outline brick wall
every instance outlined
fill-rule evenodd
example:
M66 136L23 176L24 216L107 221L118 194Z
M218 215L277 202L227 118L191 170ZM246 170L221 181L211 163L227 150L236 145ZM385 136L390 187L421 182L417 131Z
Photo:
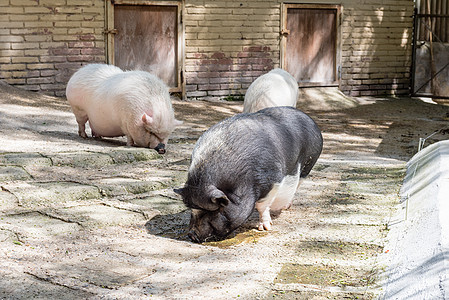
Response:
M185 30L185 90L188 98L221 99L230 96L237 97L244 94L252 81L260 75L280 65L280 21L281 1L251 0L243 1L185 0L183 23ZM103 31L105 27L105 0L0 0L0 79L29 90L46 92L50 94L63 95L66 83L72 73L83 64L107 61L105 52L106 46ZM366 0L362 1L342 0L342 10L340 47L341 69L340 89L347 94L355 96L363 95L408 94L411 57L412 14L414 5L412 0ZM333 3L326 0L320 1L311 0L306 3Z
M0 0L0 79L4 79L9 83L28 90L37 91L42 91L48 94L63 95L65 90L65 86L71 74L83 64L91 62L105 62L104 21L104 1L100 0Z
M186 63L185 67L186 75L186 91L187 97L199 97L207 99L213 99L244 94L247 88L254 79L279 65L279 42L280 12L279 3L272 1L250 0L248 1L187 1L185 9L186 13L185 18Z
M368 0L370 1L350 1L344 6L341 29L341 66L342 64L340 88L343 92L352 96L377 95L389 94L393 95L408 94L410 83L410 71L412 48L413 4L412 0L396 1Z
M186 89L188 98L197 97L214 99L231 95L244 94L249 84L258 76L280 65L280 18L281 2L269 1L205 1L186 1L185 29L186 35ZM411 52L412 18L414 5L412 0L395 1L379 0L353 1L346 0L342 3L340 56L341 60L341 69L340 88L344 93L354 96L392 94L409 94L409 73L411 61ZM328 1L311 1L306 2L321 4Z

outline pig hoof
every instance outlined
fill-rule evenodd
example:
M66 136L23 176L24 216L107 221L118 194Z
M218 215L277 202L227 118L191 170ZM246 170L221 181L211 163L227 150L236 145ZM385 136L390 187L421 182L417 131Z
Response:
M270 231L272 228L272 223L271 221L269 222L259 223L258 231L259 229L259 231L263 231L265 230Z
M283 207L282 210L287 210L291 208L292 204L291 201L290 203Z
M84 132L79 132L79 136L85 139L87 138L87 134Z
M128 135L126 136L127 140L126 145L130 147L133 146L134 146L134 141L130 135Z

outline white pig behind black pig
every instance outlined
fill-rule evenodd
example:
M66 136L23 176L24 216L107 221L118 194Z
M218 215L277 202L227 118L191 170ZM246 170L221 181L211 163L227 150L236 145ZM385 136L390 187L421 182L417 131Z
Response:
M283 106L287 106L296 107L297 100L299 95L298 86L296 79L286 71L280 68L276 68L265 74L260 76L251 84L246 92L244 100L244 108L243 112L255 112L268 107Z
M272 225L270 210L277 211L289 207L301 179L308 175L321 153L323 142L321 132L313 120L303 112L291 107L272 107L253 113L238 114L215 125L205 132L197 142L193 151L187 181L184 187L174 191L181 195L186 206L192 209L189 235L194 242L201 242L209 238L223 238L244 223L256 207L260 218L259 230L270 230Z
M66 95L74 113L79 127L79 135L86 139L85 124L88 120L94 137L113 137L126 135L127 139L127 145L154 148L160 153L165 153L165 147L169 136L180 122L175 119L168 88L159 78L147 72L141 71L123 71L119 68L111 65L99 64L91 64L80 69L72 76L67 85Z

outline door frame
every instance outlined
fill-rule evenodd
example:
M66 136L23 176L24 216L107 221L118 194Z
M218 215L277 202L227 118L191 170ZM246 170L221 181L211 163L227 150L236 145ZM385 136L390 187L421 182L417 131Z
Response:
M114 35L118 32L114 27L114 5L137 5L160 6L177 6L177 17L178 23L177 30L178 34L177 39L176 60L177 76L177 86L169 89L171 93L181 93L181 98L185 98L185 87L184 76L185 64L184 53L185 45L183 15L183 1L159 1L137 0L107 0L105 5L106 27L104 32L106 36L106 63L114 65L115 61L114 46Z
M335 81L331 83L320 83L298 82L299 87L306 87L339 86L341 75L341 20L342 6L337 4L306 4L286 3L282 3L281 8L281 19L280 42L280 67L287 71L287 59L286 55L288 30L287 29L287 17L288 9L292 8L315 9L329 9L336 10L336 43L334 51L335 59L334 71L335 73Z

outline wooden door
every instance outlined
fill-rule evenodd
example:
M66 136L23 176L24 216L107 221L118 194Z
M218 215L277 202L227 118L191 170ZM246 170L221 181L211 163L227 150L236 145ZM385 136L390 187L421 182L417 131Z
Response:
M124 1L116 1L114 7L114 64L124 70L144 70L156 75L164 81L171 89L171 91L180 91L180 65L178 37L179 19L179 5L136 5L116 4Z
M329 86L338 84L337 67L337 37L338 39L337 24L339 10L338 6L316 5L301 5L287 4L284 8L283 19L284 17L283 28L283 68L295 77L300 86L308 86L312 85L323 86Z

